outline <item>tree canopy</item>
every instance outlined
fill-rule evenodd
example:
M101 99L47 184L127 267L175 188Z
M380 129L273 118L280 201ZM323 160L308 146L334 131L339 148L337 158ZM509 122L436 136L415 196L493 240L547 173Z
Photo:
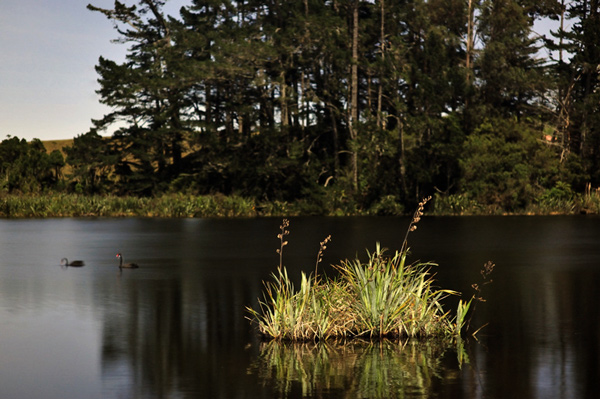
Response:
M441 1L277 0L264 1L192 0L175 15L164 13L165 0L141 0L126 2L116 1L110 10L88 5L89 10L102 14L114 24L118 42L128 47L126 61L116 62L100 56L97 66L100 100L112 109L67 149L70 189L93 193L110 193L149 196L167 192L238 195L269 201L306 201L318 205L333 201L350 201L362 209L391 202L411 207L426 195L465 196L471 201L508 210L518 209L540 199L558 185L582 192L585 185L600 186L600 26L598 1L464 0ZM554 20L559 28L542 37L533 30L541 19Z

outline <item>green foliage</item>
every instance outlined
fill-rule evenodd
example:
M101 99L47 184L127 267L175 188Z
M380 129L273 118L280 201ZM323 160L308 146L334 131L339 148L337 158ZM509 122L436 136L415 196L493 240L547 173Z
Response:
M440 304L444 297L455 292L447 290L433 290L432 285L433 281L429 273L430 263L422 263L405 266L407 252L396 253L390 258L385 257L382 249L377 245L375 252L368 254L368 261L364 264L358 260L352 262L346 261L335 267L340 271L341 277L340 283L348 294L345 303L349 304L351 313L355 321L351 330L354 335L364 335L380 337L389 336L426 337L444 335L450 331L451 325Z
M485 208L476 201L463 194L443 195L436 193L433 203L433 214L440 215L455 215L478 214L486 213Z
M483 47L476 63L483 83L478 96L480 100L479 106L484 107L486 116L501 115L505 117L515 117L519 118L540 115L543 111L539 103L544 97L548 84L548 80L545 76L540 60L534 57L539 48L536 37L532 33L534 19L528 13L528 9L519 2L514 0L484 0L481 5L481 14L479 18L479 34L481 38Z
M102 137L94 131L76 137L71 146L67 146L64 150L67 155L66 163L71 167L71 173L70 177L75 192L91 194L96 194L108 191L111 186L114 157L109 145L110 141Z
M29 143L26 140L14 137L3 140L0 144L0 189L5 192L10 193L38 193L58 186L60 178L60 168L63 166L64 162L60 153L47 154L45 147L40 140L35 139Z
M558 39L558 43L549 43L551 49L559 51L559 60L553 64L553 71L556 75L558 94L557 127L558 133L557 137L561 143L566 153L575 153L586 165L585 170L590 173L593 186L598 185L600 160L600 155L597 150L600 139L600 79L600 54L599 50L600 42L600 5L595 1L572 1L565 5L565 17L572 25L568 31L558 30L552 34Z
M367 213L379 216L399 216L405 214L405 210L403 205L397 197L392 195L388 195L379 199L377 203L373 204Z
M575 194L569 185L563 182L559 181L555 186L544 191L538 199L537 203L540 208L539 213L548 213L552 212L565 213L571 213L575 207Z
M598 189L591 190L591 187L581 199L581 213L587 213L600 214L600 190Z
M550 150L535 138L539 135L522 123L507 121L503 119L494 119L480 125L473 135L469 136L464 147L464 153L461 157L460 164L463 171L461 181L461 191L465 193L469 199L481 204L485 204L491 210L495 209L499 212L505 210L512 211L524 208L526 204L531 203L538 193L544 190L546 185L551 184L555 176L559 161L547 156ZM541 163L541 160L548 163L544 169L534 168L535 163Z
M454 326L454 333L456 336L460 336L467 322L467 316L472 303L474 298L469 299L471 300L466 301L461 299L458 304Z

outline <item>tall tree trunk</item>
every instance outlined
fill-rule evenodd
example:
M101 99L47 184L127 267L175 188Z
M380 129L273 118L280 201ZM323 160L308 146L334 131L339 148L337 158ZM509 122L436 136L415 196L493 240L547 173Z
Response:
M467 19L466 55L465 62L465 75L466 91L464 101L465 112L463 114L463 122L467 131L471 130L472 115L470 111L471 99L471 88L473 84L474 77L473 64L473 59L475 35L475 25L474 21L475 15L475 2L478 0L468 0Z
M403 192L407 197L408 193L406 174L405 154L404 131L404 127L402 122L398 118L398 122L399 138L399 158L398 156L400 171L400 178Z
M466 78L467 84L471 84L472 74L472 61L474 42L474 6L473 4L474 0L468 0L468 22L467 27L466 50L466 58L465 65L467 72Z
M333 142L334 164L334 175L337 176L340 172L340 164L339 141L339 135L337 125L337 120L335 116L335 109L331 106L326 106L329 113L332 127Z
M283 127L287 127L289 124L289 111L287 95L287 86L285 77L285 73L283 70L280 75L280 93L281 115L281 122Z
M352 54L351 77L351 90L350 113L349 123L350 137L352 141L356 141L357 138L356 125L358 121L358 42L359 34L358 27L359 5L359 0L353 0L352 17L353 17L352 30ZM356 142L354 148L351 152L351 161L352 183L356 193L358 189L358 159Z
M300 78L300 82L301 96L299 100L300 106L301 107L299 111L302 116L303 113L303 118L304 119L300 118L301 122L301 127L300 125L302 131L309 126L310 114L310 104L308 99L307 90L308 92L307 78L304 70L302 70Z
M380 71L379 78L379 83L377 101L377 125L380 129L383 125L382 114L383 84L383 72L382 74L383 66ZM382 63L385 58L385 25L384 0L380 0L381 10L380 38L380 47Z

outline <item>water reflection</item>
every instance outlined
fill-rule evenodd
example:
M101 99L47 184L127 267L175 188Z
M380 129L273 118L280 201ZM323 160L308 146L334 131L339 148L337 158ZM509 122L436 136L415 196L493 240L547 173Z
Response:
M292 343L272 341L261 343L259 357L250 367L249 372L257 375L264 386L274 387L278 397L289 397L296 391L304 397L329 397L333 396L343 398L402 398L406 397L421 398L431 397L441 384L446 385L455 383L460 377L460 362L455 358L453 367L447 363L448 356L456 356L456 346L445 342L430 340L425 341L413 340L401 342L384 340L375 342L354 340L347 342Z
M188 393L193 397L230 397L239 395L253 385L251 381L243 382L243 378L234 377L237 384L229 384L233 376L243 376L251 354L243 349L253 341L253 336L245 316L245 304L250 303L259 296L259 291L250 289L249 278L242 273L237 276L202 276L197 273L182 275L170 273L166 276L152 276L148 270L125 270L119 277L105 305L102 327L102 372L105 397L146 398L172 398ZM223 396L224 391L231 393Z
M485 303L479 304L472 323L475 328L490 322L474 339L466 343L464 352L455 346L437 346L429 342L340 343L292 345L261 343L246 319L245 306L256 307L265 281L279 262L275 250L280 219L219 220L76 219L44 220L0 220L0 398L130 398L310 398L391 397L498 398L595 398L600 390L600 245L600 223L598 218L425 218L411 242L413 260L436 261L440 286L471 294L471 284L480 281L479 270L488 259L496 262L492 284L486 286ZM299 276L301 270L312 272L319 243L328 234L334 235L323 260L323 270L332 270L325 265L362 254L377 241L392 249L397 247L399 226L406 226L402 219L388 218L292 218L289 249L285 259L291 275ZM119 273L115 256L119 250L144 267ZM86 267L61 269L59 262L65 256L85 260ZM462 366L457 354L469 354Z
M562 269L522 270L510 281L498 281L498 292L490 305L494 318L489 330L482 338L489 349L481 355L481 365L488 375L482 383L486 392L501 396L510 396L517 392L523 397L544 398L597 398L600 380L600 342L598 333L600 329L600 305L597 287L600 283L600 274L584 268L575 272L564 270L573 268L572 264L566 263Z

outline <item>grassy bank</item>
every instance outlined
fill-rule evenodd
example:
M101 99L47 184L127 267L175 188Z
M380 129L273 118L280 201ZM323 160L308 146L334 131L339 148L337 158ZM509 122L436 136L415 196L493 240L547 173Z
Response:
M442 216L459 215L504 215L508 214L521 215L564 215L587 214L600 214L600 189L588 190L584 193L575 193L569 190L559 190L553 189L533 200L529 203L518 209L504 209L496 205L482 204L469 198L469 196L461 194L451 195L435 195L431 212L434 215Z
M0 218L35 218L58 217L162 217L185 218L214 217L296 216L305 215L336 215L334 216L369 214L368 212L360 212L353 206L328 210L304 201L294 203L275 201L261 204L253 199L239 196L207 195L200 196L179 194L166 194L154 197L143 197L102 195L89 195L54 193L32 195L0 195Z
M166 194L156 197L144 198L127 196L123 197L111 195L97 196L74 194L49 193L34 195L0 195L0 217L7 218L83 217L241 217L272 216L287 217L307 215L336 216L356 216L360 215L395 216L405 215L404 208L391 198L385 198L365 210L356 203L346 198L319 204L305 200L293 202L274 201L270 202L259 202L250 198L238 196L209 195L199 196L179 194ZM492 206L485 206L469 200L463 196L435 196L432 201L431 214L439 216L448 215L491 215L514 214L540 215L557 214L600 214L600 194L596 191L568 198L555 198L543 199L523 209L509 212Z
M31 196L0 196L0 217L19 218L74 217L239 217L256 216L257 212L254 202L240 197L167 195L151 198L104 196L87 196L72 194L51 194Z

